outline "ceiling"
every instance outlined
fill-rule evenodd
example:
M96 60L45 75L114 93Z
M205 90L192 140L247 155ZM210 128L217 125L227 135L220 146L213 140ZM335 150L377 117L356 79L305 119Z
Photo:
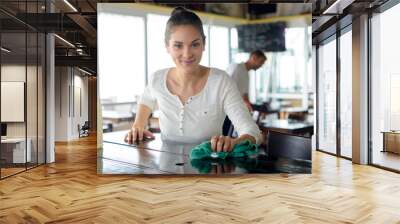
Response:
M47 32L55 32L60 38L55 38L56 66L78 66L95 73L97 68L97 3L127 3L142 2L172 7L179 5L195 10L224 15L253 19L277 16L297 15L303 13L309 13L311 10L311 4L292 4L295 3L311 3L313 0L253 0L249 1L237 0L229 1L230 3L221 3L221 0L207 0L200 4L194 4L193 1L180 0L178 4L173 4L166 0L158 0L156 4L148 0L141 1L102 0L68 0L67 2L63 0L35 0L31 1L5 0L0 0L0 22L2 32L8 34L3 38L10 38L6 41L14 41L14 47L19 46L24 46L24 35L18 32L24 31L27 28L32 31ZM33 43L28 45L27 51L30 52L36 47ZM289 4L275 4L277 3L291 3ZM233 2L243 4L231 4ZM25 48L20 48L21 52ZM51 9L52 13L48 13ZM17 50L14 54L18 54Z
M347 26L351 24L354 17L358 17L359 15L374 11L377 8L389 0L313 0L312 17L312 28L313 44L316 44L325 39L333 34L338 30L342 29Z

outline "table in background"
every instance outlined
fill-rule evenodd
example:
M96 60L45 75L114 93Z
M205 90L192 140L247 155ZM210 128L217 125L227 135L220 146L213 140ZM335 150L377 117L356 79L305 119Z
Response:
M25 162L31 162L31 155L32 157L31 150L32 142L30 138L24 139L26 138L19 138L7 137L9 138L1 139L1 158L4 164L25 164ZM27 147L25 152L25 145L27 141Z
M306 117L308 113L308 108L300 107L287 107L285 108L281 108L279 112L278 117L280 119L294 119L303 121L306 120Z
M400 131L384 131L380 133L383 133L383 148L382 152L390 152L398 154L400 154Z
M119 123L125 121L130 121L134 120L135 114L134 114L130 112L126 112L110 111L102 111L102 114L103 120L106 120L110 121L114 123Z
M280 132L285 133L297 135L302 135L310 137L313 133L313 130L314 126L312 123L293 120L268 119L267 119L260 122L260 129L265 132L272 131Z
M253 111L257 111L258 113L256 120L256 123L259 124L259 123L262 119L268 115L278 113L280 110L280 108L273 108L267 104L252 104Z

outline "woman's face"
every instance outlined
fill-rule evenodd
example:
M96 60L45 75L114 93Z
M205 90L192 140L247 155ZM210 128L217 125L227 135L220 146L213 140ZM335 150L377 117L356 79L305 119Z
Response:
M204 45L202 37L200 33L194 26L188 25L173 26L170 38L166 46L168 52L171 56L178 69L181 69L185 72L193 72L197 69L202 57L202 54L204 50Z

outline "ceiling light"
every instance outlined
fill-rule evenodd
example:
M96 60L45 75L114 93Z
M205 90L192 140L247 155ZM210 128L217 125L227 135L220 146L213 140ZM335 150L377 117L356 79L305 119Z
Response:
M354 2L354 0L337 0L327 8L322 14L342 14L344 9L346 8Z
M78 67L78 71L79 70L84 73L90 76L93 75L87 71L82 69Z
M78 10L69 2L67 1L69 0L64 0L64 1L73 11L78 12Z
M4 47L1 47L1 51L3 51L7 53L10 53L12 51Z
M60 36L56 34L53 35L55 36L62 41L68 45L74 48L75 48L75 45L74 45L65 39Z

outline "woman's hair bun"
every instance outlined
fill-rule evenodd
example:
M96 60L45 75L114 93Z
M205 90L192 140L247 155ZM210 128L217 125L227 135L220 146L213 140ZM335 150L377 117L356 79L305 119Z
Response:
M167 22L165 32L165 43L168 43L170 36L172 32L172 28L176 26L186 25L190 25L194 27L198 30L201 35L203 39L204 44L205 42L205 37L202 22L200 18L193 12L183 7L177 7L172 10L171 15Z
M188 10L183 7L179 6L180 7L175 7L173 11L171 12L171 16L173 16L180 13L185 12Z

